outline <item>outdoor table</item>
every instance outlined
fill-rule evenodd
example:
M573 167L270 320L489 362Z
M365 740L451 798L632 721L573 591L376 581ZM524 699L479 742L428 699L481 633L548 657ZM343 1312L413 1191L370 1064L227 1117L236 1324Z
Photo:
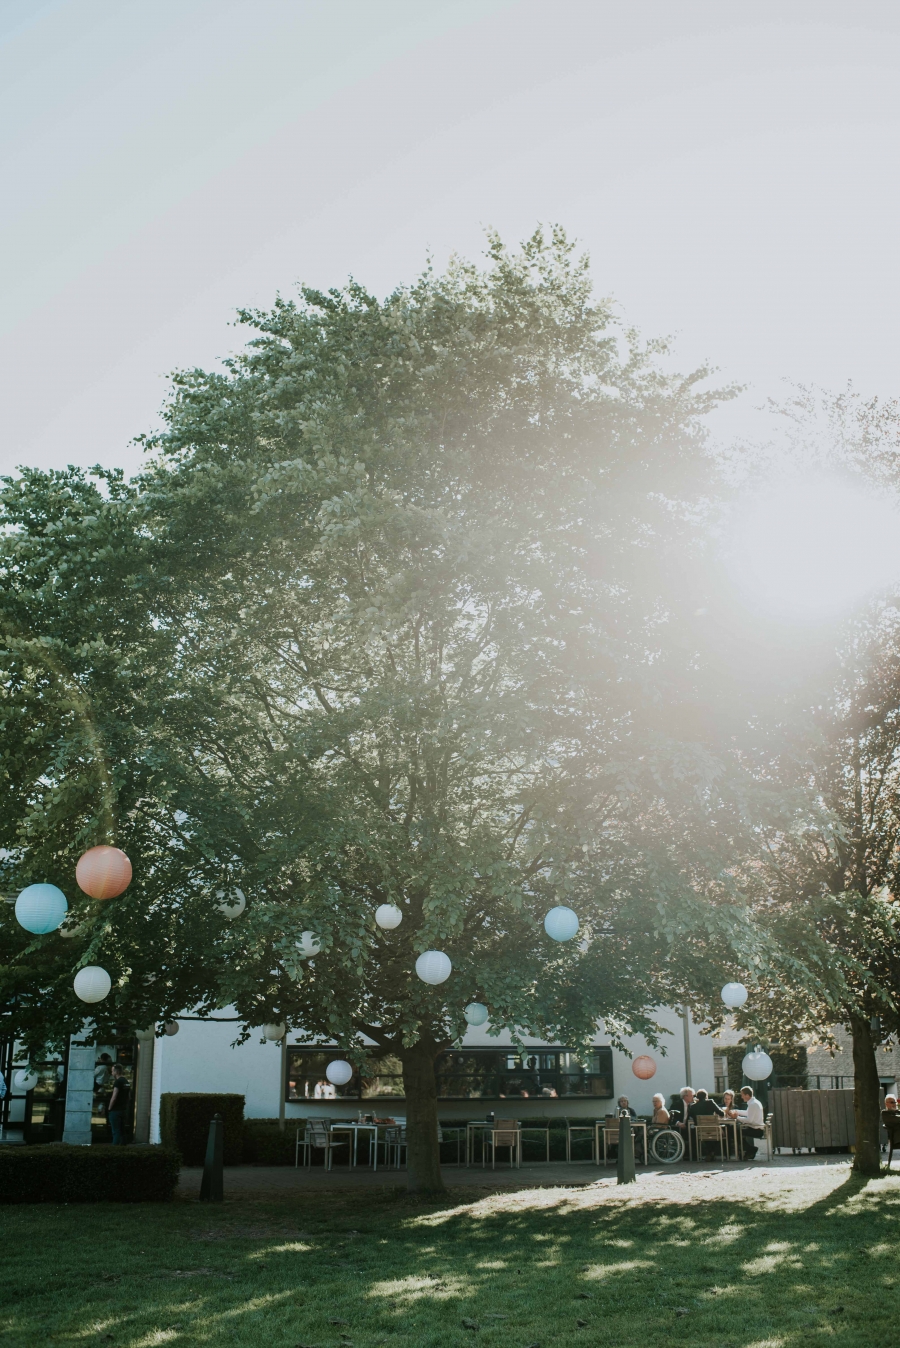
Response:
M605 1131L607 1124L607 1120L597 1120L595 1124L595 1136L596 1164L600 1164L599 1154L600 1150L600 1130L604 1130L603 1145L603 1164L607 1164L607 1145ZM632 1134L636 1134L640 1130L642 1131L643 1151L643 1163L648 1164L648 1126L646 1122L631 1119ZM614 1120L617 1125L618 1120Z
M733 1150L734 1159L740 1159L742 1150L741 1141L741 1124L739 1120L735 1119L723 1119L722 1125L725 1129L726 1145L726 1152L729 1153Z
M351 1166L357 1166L358 1143L359 1133L363 1131L371 1132L373 1136L371 1150L373 1170L377 1170L378 1131L379 1125L373 1123L345 1122L332 1124L331 1131L333 1133L344 1131L351 1133L353 1138Z

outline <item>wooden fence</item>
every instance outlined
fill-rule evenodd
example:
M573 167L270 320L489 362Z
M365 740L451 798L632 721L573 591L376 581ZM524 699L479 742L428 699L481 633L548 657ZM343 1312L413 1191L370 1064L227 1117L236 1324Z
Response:
M823 1090L772 1089L769 1093L768 1107L773 1112L773 1148L807 1149L852 1146L855 1141L855 1130L852 1089Z

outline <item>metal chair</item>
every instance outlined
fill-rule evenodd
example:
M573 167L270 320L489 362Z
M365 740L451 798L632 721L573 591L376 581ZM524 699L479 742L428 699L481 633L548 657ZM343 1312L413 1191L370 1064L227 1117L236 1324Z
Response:
M387 1168L392 1168L392 1156L395 1157L395 1168L399 1169L401 1164L401 1151L405 1152L407 1148L407 1135L405 1123L386 1128L384 1141L385 1145L386 1163Z
M295 1169L299 1164L299 1155L302 1149L304 1156L303 1167L311 1165L311 1141L310 1124L314 1122L322 1124L329 1130L331 1126L330 1118L319 1117L321 1118L308 1118L304 1121L303 1126L296 1129L295 1138Z
M591 1147L591 1162L595 1161L595 1124L574 1123L566 1117L566 1161L572 1163L572 1146L573 1134L580 1133L588 1133Z
M455 1140L456 1146L457 1157L455 1165L460 1167L460 1152L461 1144L465 1141L466 1130L464 1126L456 1126L444 1127L438 1124L438 1140L439 1146L445 1142L451 1143Z
M351 1149L352 1143L350 1136L340 1140L336 1139L332 1127L331 1120L325 1119L308 1119L305 1139L307 1146L313 1150L324 1150L324 1166L329 1172L332 1167L332 1153L335 1148L345 1146ZM350 1159L350 1154L348 1150L348 1164Z
M521 1162L521 1132L517 1119L497 1119L493 1128L489 1130L489 1143L491 1148L492 1164L494 1170L496 1162L496 1151L498 1147L508 1147L510 1154L510 1167L520 1168Z

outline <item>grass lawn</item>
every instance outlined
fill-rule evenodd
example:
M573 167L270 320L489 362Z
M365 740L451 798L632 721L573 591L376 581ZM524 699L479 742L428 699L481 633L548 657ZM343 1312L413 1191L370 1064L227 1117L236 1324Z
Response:
M402 1190L336 1190L262 1201L244 1197L213 1206L183 1199L168 1205L2 1207L0 1345L115 1344L123 1348L199 1344L278 1348L306 1345L459 1345L504 1348L594 1344L670 1348L676 1343L758 1348L821 1342L865 1346L893 1341L900 1314L900 1176L862 1184L843 1166L648 1177L619 1190L608 1179L582 1188L524 1189L491 1194L456 1189L445 1203L412 1203Z

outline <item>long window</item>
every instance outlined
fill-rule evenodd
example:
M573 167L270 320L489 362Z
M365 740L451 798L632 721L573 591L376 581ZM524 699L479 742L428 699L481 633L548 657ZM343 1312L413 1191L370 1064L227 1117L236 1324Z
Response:
M574 1053L562 1048L544 1048L521 1052L505 1049L452 1050L440 1056L436 1066L438 1098L446 1100L525 1098L539 1100L580 1097L613 1098L612 1050L607 1046L591 1050L582 1065ZM335 1049L288 1048L287 1099L296 1101L340 1098L353 1099L403 1099L402 1067L398 1058L373 1052L345 1086L333 1086L326 1078L327 1063L343 1056Z

